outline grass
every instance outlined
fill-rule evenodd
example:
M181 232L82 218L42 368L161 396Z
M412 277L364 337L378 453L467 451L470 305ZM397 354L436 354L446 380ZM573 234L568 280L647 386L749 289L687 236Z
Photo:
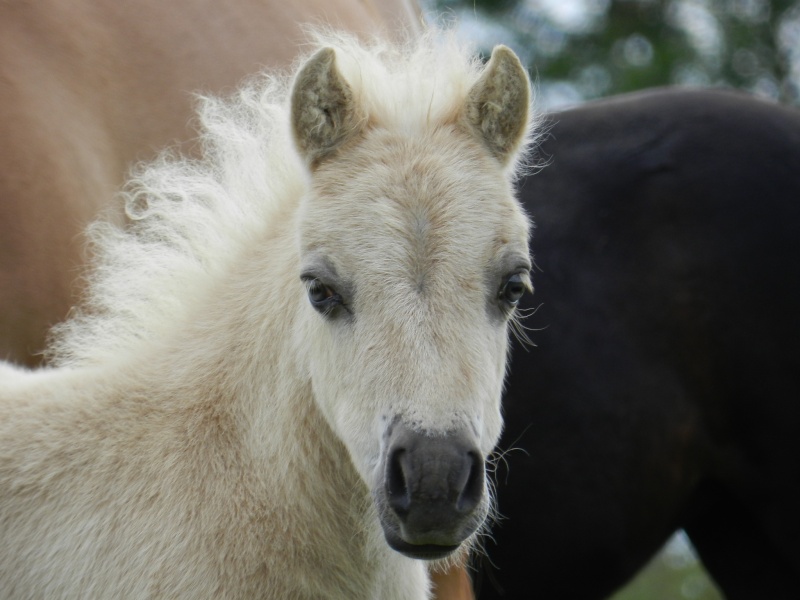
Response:
M698 560L687 537L683 532L678 532L664 547L639 574L639 575L624 588L612 596L610 600L725 600L709 577Z

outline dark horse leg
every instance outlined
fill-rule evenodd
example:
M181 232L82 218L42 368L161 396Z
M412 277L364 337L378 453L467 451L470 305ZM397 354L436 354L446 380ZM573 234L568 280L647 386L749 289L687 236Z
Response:
M798 598L798 581L792 573L795 568L786 558L786 553L775 547L774 541L765 535L763 526L751 515L748 509L716 485L701 490L699 502L706 507L688 520L685 527L705 567L725 593L727 600L751 600L759 598L774 600L790 600Z

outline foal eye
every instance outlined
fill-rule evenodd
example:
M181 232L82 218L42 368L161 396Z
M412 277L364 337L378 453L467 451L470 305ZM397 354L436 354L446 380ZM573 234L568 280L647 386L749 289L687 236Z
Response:
M341 296L337 293L329 286L323 283L316 278L306 280L308 298L314 308L323 314L327 314L342 302Z
M525 282L521 273L516 273L509 276L501 287L499 294L499 298L502 302L511 307L516 307L527 289L527 287Z
M329 298L333 296L333 291L327 286L321 283L317 278L309 282L308 291L308 295L311 302L316 305L324 302Z

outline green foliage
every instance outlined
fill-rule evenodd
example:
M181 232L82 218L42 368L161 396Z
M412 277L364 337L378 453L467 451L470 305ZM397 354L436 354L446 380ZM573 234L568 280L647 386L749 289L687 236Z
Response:
M497 40L509 44L523 57L538 80L546 103L572 102L661 85L721 85L739 88L789 103L800 104L800 0L583 0L429 0L430 13L455 15L469 34L483 43L486 53Z

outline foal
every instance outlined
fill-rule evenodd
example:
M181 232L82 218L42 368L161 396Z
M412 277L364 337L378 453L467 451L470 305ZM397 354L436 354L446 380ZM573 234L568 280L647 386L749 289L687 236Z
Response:
M447 557L473 538L489 512L484 463L501 433L500 398L506 362L508 324L525 289L529 288L528 223L512 193L512 181L530 129L529 86L525 71L511 51L498 46L485 68L451 41L428 36L411 47L362 46L346 36L329 35L290 81L268 76L229 102L206 100L202 115L205 150L202 161L164 159L144 170L129 188L125 207L134 224L126 231L107 224L94 227L96 263L86 309L61 328L51 349L57 368L31 374L4 365L0 372L0 586L7 598L245 598L422 599L430 593L425 561Z

